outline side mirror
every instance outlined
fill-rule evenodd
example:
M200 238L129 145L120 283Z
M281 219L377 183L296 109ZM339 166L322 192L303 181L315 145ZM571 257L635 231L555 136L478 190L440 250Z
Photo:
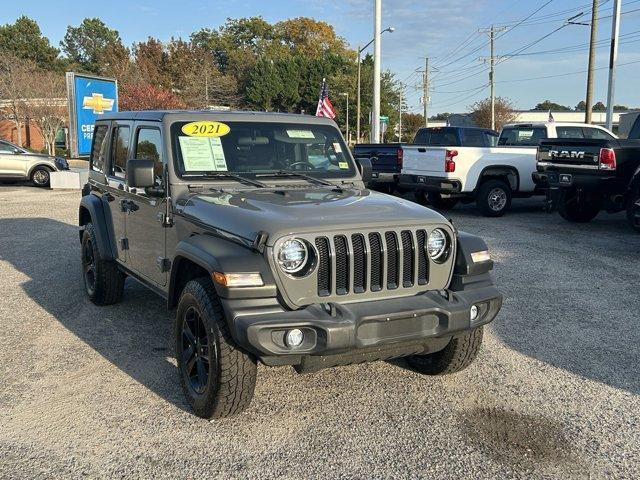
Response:
M153 160L137 159L132 159L127 161L126 172L127 185L132 188L146 188L155 186L155 176L154 167L155 163Z
M360 158L356 160L364 183L366 186L372 179L372 164L370 158Z
M16 148L14 148L13 153L16 154L20 154L23 152L20 149Z

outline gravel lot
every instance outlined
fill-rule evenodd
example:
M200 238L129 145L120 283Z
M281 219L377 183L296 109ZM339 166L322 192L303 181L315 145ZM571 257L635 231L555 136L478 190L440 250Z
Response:
M0 336L0 478L122 477L187 478L381 478L640 478L640 236L632 233L621 216L603 215L590 225L571 225L540 212L541 199L514 201L514 212L501 219L482 219L470 205L450 212L457 227L485 237L497 262L494 278L507 298L502 313L486 331L484 348L477 362L465 372L445 378L425 378L405 368L402 362L372 364L335 369L300 377L289 368L268 369L260 366L256 394L250 410L239 417L210 424L190 414L180 389L171 344L171 315L164 310L163 301L134 282L128 282L122 305L98 309L86 299L81 286L76 218L79 192L50 192L24 186L0 186L0 317L3 324Z

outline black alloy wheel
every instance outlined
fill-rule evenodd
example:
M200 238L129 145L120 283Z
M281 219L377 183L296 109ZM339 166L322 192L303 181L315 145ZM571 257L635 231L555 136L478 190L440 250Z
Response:
M198 395L204 394L207 388L211 374L210 347L209 338L207 334L206 328L200 313L194 306L190 306L185 312L182 324L182 373L191 389Z
M92 239L86 239L82 244L82 265L86 289L88 294L92 296L95 291L96 279L96 262L93 247Z

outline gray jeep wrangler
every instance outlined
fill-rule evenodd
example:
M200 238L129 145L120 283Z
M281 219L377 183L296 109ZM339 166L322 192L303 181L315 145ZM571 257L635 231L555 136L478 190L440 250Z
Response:
M249 406L256 382L257 360L268 366L292 365L300 374L335 366L402 357L420 373L433 375L457 372L471 364L481 346L483 326L495 318L503 302L488 273L494 267L485 244L480 238L458 231L440 215L415 203L365 189L371 173L371 163L364 158L356 164L335 123L327 119L287 114L163 111L106 113L95 125L89 180L83 191L79 212L83 276L88 297L97 305L115 304L122 298L126 276L134 278L166 299L168 308L176 310L175 341L178 370L185 395L197 416L221 418L235 414Z

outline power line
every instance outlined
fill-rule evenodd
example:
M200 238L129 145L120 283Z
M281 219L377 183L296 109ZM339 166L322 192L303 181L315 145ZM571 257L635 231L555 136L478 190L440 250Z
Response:
M555 78L580 74L583 74L587 72L586 68L585 70L576 71L559 74L549 75L545 76L531 77L518 79L504 80L499 81L496 83L507 83L524 82L536 80ZM634 61L623 63L618 64L618 67L636 64L640 63L640 60ZM608 66L595 68L594 70L604 70L609 68Z

